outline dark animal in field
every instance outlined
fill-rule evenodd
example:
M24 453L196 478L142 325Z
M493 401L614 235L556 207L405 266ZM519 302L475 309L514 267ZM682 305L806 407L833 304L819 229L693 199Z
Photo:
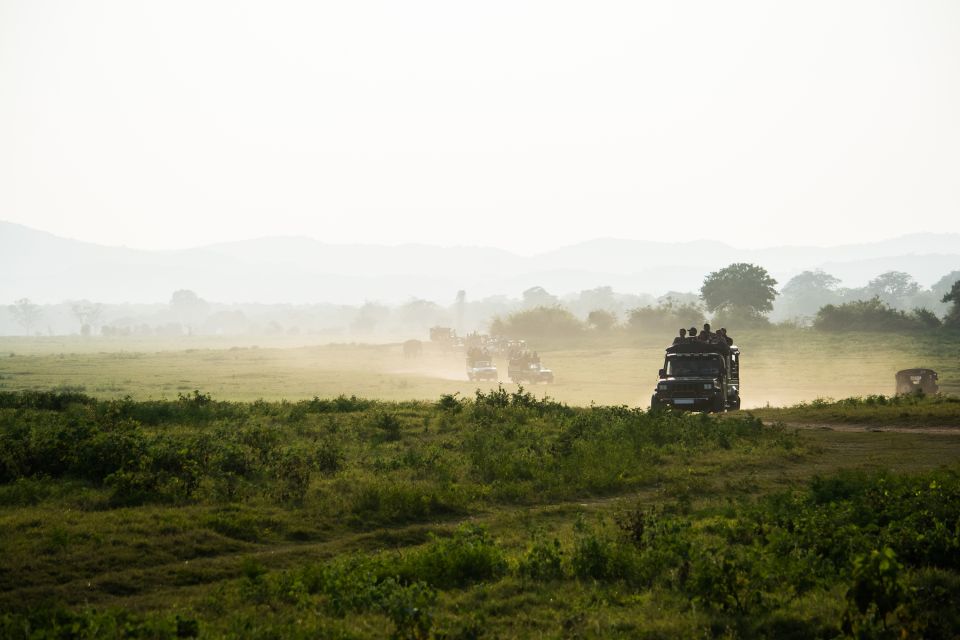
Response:
M405 358L415 358L422 355L423 348L423 344L420 340L412 339L404 342L402 346L403 348L403 354Z

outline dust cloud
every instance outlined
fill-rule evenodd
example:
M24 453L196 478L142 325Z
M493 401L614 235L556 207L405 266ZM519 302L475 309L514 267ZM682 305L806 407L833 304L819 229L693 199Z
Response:
M222 400L288 400L343 395L395 401L417 400L436 401L443 393L472 397L477 390L518 389L507 377L507 359L494 357L500 375L497 382L470 382L467 377L464 352L456 350L445 351L426 341L420 357L404 357L402 344L306 344L302 336L299 344L278 340L229 346L227 339L132 343L87 342L70 338L29 342L22 339L0 338L0 371L5 389L76 387L101 397L170 398L197 388ZM957 365L950 353L938 353L907 338L876 343L872 337L831 336L809 332L773 330L744 333L735 337L741 349L741 394L744 409L788 405L819 399L894 393L894 372L904 368L923 366L941 371L941 390L957 394ZM573 405L605 405L648 406L663 362L663 337L650 335L629 345L589 342L537 345L543 364L554 371L555 383L524 386L529 392Z

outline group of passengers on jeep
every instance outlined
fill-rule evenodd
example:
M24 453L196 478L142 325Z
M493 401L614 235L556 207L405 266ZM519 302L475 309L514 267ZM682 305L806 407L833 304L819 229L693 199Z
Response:
M684 328L679 328L679 336L674 338L673 344L677 344L703 342L710 344L718 344L733 345L733 340L727 334L727 330L723 327L712 333L710 323L705 323L702 330L698 333L697 327L692 327L688 330Z
M490 350L482 347L472 347L467 350L467 358L469 362L486 361L492 361L492 355Z
M513 349L509 354L509 361L512 366L526 366L530 364L540 364L541 360L537 351L530 351L526 349Z

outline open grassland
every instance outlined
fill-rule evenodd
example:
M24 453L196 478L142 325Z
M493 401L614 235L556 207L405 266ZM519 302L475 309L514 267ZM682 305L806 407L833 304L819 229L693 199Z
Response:
M434 402L386 402L345 397L288 402L227 402L194 392L166 401L98 400L78 393L0 392L0 637L476 638L481 637L736 637L759 638L900 637L953 638L960 634L960 442L959 434L799 431L766 425L744 412L721 416L662 413L608 406L576 407L500 390L463 399L446 394Z
M171 399L197 389L226 400L297 400L346 394L394 401L434 399L445 393L470 397L478 386L488 392L497 384L467 382L462 352L445 353L429 346L421 358L404 359L399 344L373 345L341 344L303 345L304 337L263 338L259 344L232 344L225 338L196 338L169 340L50 338L0 338L0 390L81 388L87 393L102 398ZM735 336L743 351L742 382L744 408L791 405L820 398L839 398L893 393L895 372L902 368L931 367L939 371L943 392L960 394L960 335L825 334L801 330L773 329L740 333ZM647 406L663 357L664 335L619 335L587 337L578 342L533 344L556 375L556 383L537 390L569 404ZM506 360L497 358L502 383L515 390L506 379Z

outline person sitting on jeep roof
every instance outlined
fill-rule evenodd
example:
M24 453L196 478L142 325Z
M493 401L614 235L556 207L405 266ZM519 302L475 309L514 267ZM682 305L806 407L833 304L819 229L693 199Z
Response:
M679 337L675 337L672 344L678 344L686 342L687 338L686 339L687 330L684 328L679 328Z
M712 341L715 335L711 330L709 323L704 323L702 331L699 332L698 339L703 342L708 342Z
M691 327L688 331L688 339L691 340L696 340L697 336L697 331L696 327Z

